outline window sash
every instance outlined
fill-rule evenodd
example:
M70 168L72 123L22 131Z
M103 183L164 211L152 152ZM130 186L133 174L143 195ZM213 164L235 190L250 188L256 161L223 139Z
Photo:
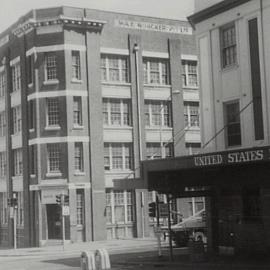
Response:
M236 49L236 31L234 23L233 25L228 26L225 28L221 29L221 42L222 50L221 48L222 54L222 62L223 68L232 65L236 63L237 52Z
M125 83L129 82L128 61L127 57L111 55L102 55L101 58L101 76L103 81L114 82L125 82Z
M234 146L241 145L241 127L240 118L239 103L237 102L235 103L227 104L226 107L226 125L227 145L229 146Z
M13 151L14 167L14 176L21 176L23 171L23 166L22 153L22 149L14 149Z
M0 74L0 97L1 97L5 96L7 84L6 72L4 71L3 70Z
M83 167L84 169L83 162L83 147L82 143L75 143L74 155L75 163L74 161L75 165L75 171L83 172Z
M157 101L146 101L145 104L145 125L148 126L162 126L171 127L171 102Z
M50 98L48 99L47 100L47 126L59 126L59 118L60 114L59 109L59 102L57 98Z
M60 146L57 144L49 144L47 145L47 149L48 157L47 155L48 161L48 172L53 173L57 173L61 172L60 161L61 152L60 151Z
M145 58L147 59L143 59L144 77L144 83L147 84L169 85L169 65L168 60L159 59L153 58L154 59Z
M84 191L79 189L79 190L76 191L76 219L77 225L84 225Z
M81 97L74 97L73 102L73 124L76 125L81 126L82 124L82 110Z
M72 78L74 79L81 80L81 71L80 56L80 52L78 51L72 51Z
M184 110L185 126L188 127L199 127L200 125L200 120L199 107L199 103L184 102Z
M104 146L104 166L105 170L131 170L133 167L133 156L132 145L128 143L122 143L124 144L118 143L105 143Z
M12 90L13 92L18 91L22 90L21 89L21 71L20 62L17 63L12 66Z
M197 61L191 60L182 60L182 83L184 87L198 87L198 72Z
M58 79L57 78L57 62L56 55L54 54L46 54L45 57L45 71L46 75L45 77L47 81L54 80Z
M132 125L131 124L131 104L129 100L103 99L103 123L106 125L128 126Z

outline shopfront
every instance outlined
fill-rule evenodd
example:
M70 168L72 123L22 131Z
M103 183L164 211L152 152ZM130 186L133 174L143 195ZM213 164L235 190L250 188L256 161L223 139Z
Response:
M237 253L244 252L259 253L266 252L270 246L270 233L268 229L270 226L270 181L269 177L270 173L270 146L263 147L211 153L168 159L147 161L143 162L143 177L145 184L149 190L155 190L161 193L169 194L175 198L204 196L206 199L206 215L207 221L208 243L209 250L215 251L221 253Z

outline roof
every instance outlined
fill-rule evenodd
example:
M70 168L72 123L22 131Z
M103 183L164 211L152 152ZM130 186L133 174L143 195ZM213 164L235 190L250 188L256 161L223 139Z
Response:
M189 22L191 23L193 27L198 23L199 23L207 19L217 15L233 8L253 0L225 0L223 1L218 3L200 11L188 17Z

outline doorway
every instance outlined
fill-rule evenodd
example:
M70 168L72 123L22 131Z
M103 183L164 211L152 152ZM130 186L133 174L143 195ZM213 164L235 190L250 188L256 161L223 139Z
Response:
M62 232L61 213L61 206L57 204L48 204L46 205L47 215L48 233L48 239L62 239Z

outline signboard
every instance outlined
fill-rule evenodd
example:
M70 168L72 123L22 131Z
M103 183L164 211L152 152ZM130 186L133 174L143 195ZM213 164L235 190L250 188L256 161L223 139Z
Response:
M159 206L159 216L160 218L164 218L168 217L168 204L162 203L160 203Z
M115 21L115 25L116 27L133 29L138 30L152 31L169 33L176 34L181 34L192 35L192 28L188 26L182 26L163 24L159 23L136 21L126 20L120 19L116 19Z
M266 151L263 149L257 149L252 150L244 150L233 152L221 153L204 155L200 156L195 156L194 159L194 164L196 167L200 167L214 165L231 164L235 164L251 162L267 160L270 160L269 149Z
M64 205L62 208L62 212L63 216L69 216L70 214L70 210L69 206Z
M56 196L60 194L67 194L67 190L65 193L63 189L55 188L57 189L45 189L41 191L41 200L42 204L56 204Z

